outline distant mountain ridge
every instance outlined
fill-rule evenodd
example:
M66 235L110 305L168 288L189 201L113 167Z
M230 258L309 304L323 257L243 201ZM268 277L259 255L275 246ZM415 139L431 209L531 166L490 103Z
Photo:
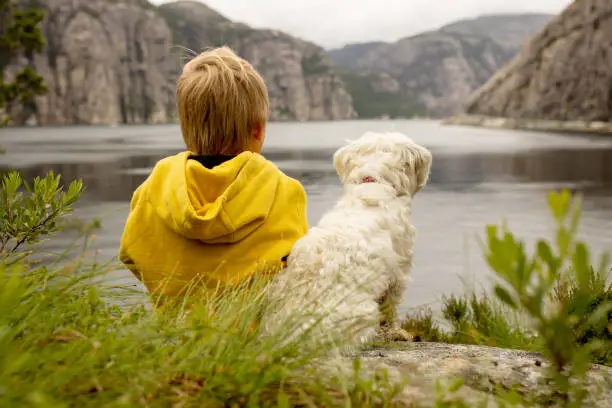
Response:
M471 94L517 54L525 41L538 32L554 16L542 14L509 14L484 16L474 19L462 20L432 31L401 39L393 43L376 42L350 45L330 52L331 57L339 68L351 94L359 117L376 117L381 116L402 117L418 115L437 117L451 115L462 110Z
M235 22L200 2L185 0L154 6L146 0L35 0L47 12L42 28L47 44L41 55L26 57L9 66L5 73L9 79L21 67L29 64L43 76L49 91L27 107L14 106L11 111L18 124L58 125L71 124L118 124L167 123L176 121L175 82L190 49L197 52L209 47L228 45L254 65L265 79L270 95L270 120L278 121L338 120L387 116L396 117L450 115L460 110L473 92L514 56L521 44L539 30L550 16L540 15L489 16L455 22L440 29L405 38L393 43L375 42L351 45L329 52L317 45L275 30L257 29ZM17 0L24 6L30 5L32 0Z
M470 34L489 37L502 47L513 53L518 53L526 42L546 25L554 16L550 14L532 13L524 13L520 14L498 14L486 15L471 19L465 19L443 26L440 31L452 33Z

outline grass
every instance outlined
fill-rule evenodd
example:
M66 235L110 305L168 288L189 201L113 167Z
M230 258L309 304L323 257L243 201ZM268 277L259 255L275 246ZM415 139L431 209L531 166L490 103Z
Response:
M417 336L420 341L456 344L484 345L488 346L540 352L542 351L537 342L537 338L532 331L517 323L518 317L492 297L472 293L460 296L453 295L442 298L442 311L436 312L430 308L421 308L410 312L406 315L402 325L405 330Z
M523 243L504 227L499 239L497 226L487 227L488 241L482 244L487 261L501 282L495 286L493 295L470 293L461 296L453 295L442 298L442 311L437 315L430 309L419 309L408 314L403 323L404 329L416 335L420 340L461 344L485 345L544 353L557 362L559 370L575 365L569 361L583 351L588 358L588 362L612 366L612 271L609 267L609 254L603 254L596 266L591 262L588 247L575 239L580 215L580 197L572 199L568 191L549 194L549 205L557 224L557 230L552 241L539 240L532 256L528 256Z
M162 313L153 313L142 306L121 307L116 304L134 294L124 289L91 284L91 280L104 271L81 268L78 275L70 276L45 270L28 270L15 266L0 270L0 406L86 407L91 406L208 406L287 406L312 404L323 407L340 405L351 400L354 406L400 406L392 402L400 390L391 384L354 381L350 385L347 378L321 373L317 364L312 363L322 356L314 352L304 356L295 343L281 348L275 340L260 341L251 325L260 312L258 284L226 293L222 300L204 299L187 311L179 307Z
M513 311L495 298L486 294L469 293L465 295L453 295L441 298L441 311L435 311L430 308L419 308L407 313L402 323L403 328L417 337L418 341L458 344L481 345L542 353L546 352L546 345L529 323L529 316ZM583 317L574 324L573 342L583 345L594 339L600 339L610 343L612 339L612 312L607 313L607 323L591 325ZM579 301L574 295L575 287L570 285L554 295L553 304L566 303L568 315L574 315L580 308ZM602 290L593 291L588 302L588 310L582 313L587 315L593 312L599 305L612 302L612 283L607 283ZM591 354L590 362L612 367L612 348L606 347Z
M156 311L132 298L139 294L105 280L114 265L89 264L81 259L62 267L30 260L40 255L38 244L68 224L65 218L83 191L81 183L75 182L64 192L56 175L37 180L23 192L21 178L14 172L4 176L0 198L1 245L0 264L0 406L14 407L268 407L395 407L416 406L400 398L405 383L390 380L387 371L364 372L357 358L351 370L334 370L326 361L328 347L304 348L299 338L291 343L276 337L260 338L254 324L262 312L262 292L266 282L261 281L224 291L224 296L205 296ZM573 229L559 226L559 256L540 242L536 258L527 258L520 243L507 230L500 239L495 228L489 227L484 252L495 274L508 284L495 287L494 296L451 296L444 298L442 316L451 330L442 329L431 311L425 309L411 314L403 326L426 341L475 344L540 351L552 361L564 406L580 406L580 394L571 387L585 374L574 367L586 367L588 362L610 364L611 297L606 262L593 269L582 245L572 241ZM469 406L454 394L462 386L460 381L440 390L427 406L452 407ZM566 196L554 196L553 213L564 213L555 206L568 207ZM545 295L552 312L541 312ZM96 225L81 227L79 231L89 234ZM569 258L570 268L560 267Z

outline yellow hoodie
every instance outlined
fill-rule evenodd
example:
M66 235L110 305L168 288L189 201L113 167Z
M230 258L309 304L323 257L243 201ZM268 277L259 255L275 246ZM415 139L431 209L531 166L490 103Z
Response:
M150 292L160 295L171 296L182 294L188 285L195 280L209 288L242 282L260 271L280 270L281 259L288 255L294 243L308 231L305 191L299 182L285 175L272 163L259 154L245 152L210 169L190 158L191 152L184 152L159 161L148 178L134 193L120 248L120 259L147 287Z

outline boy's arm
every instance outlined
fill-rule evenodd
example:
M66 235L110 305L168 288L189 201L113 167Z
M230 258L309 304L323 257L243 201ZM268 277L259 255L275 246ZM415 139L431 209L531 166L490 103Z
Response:
M300 182L294 179L291 179L292 194L290 194L289 205L294 206L295 214L295 224L297 228L298 235L298 239L302 238L308 231L309 227L307 217L307 196L304 188ZM287 261L290 254L289 253L281 258L282 267L283 269L287 267Z
M294 183L295 192L294 193L291 202L295 203L296 209L296 215L298 220L298 224L300 229L300 238L307 233L309 228L307 216L307 197L305 189L299 181L292 179Z

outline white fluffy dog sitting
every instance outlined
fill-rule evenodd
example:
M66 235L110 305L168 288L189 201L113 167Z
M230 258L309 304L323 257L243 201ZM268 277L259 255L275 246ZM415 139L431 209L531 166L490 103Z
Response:
M323 216L318 225L295 244L287 261L287 268L275 277L266 290L265 299L268 306L262 317L261 326L264 335L276 335L285 342L296 341L303 346L305 341L334 342L348 349L375 338L386 341L409 340L409 335L398 326L397 307L400 302L410 275L415 230L411 223L411 206L414 195L424 187L428 180L432 159L431 152L400 133L369 133L341 148L334 154L334 164L344 187L344 194L335 207Z

